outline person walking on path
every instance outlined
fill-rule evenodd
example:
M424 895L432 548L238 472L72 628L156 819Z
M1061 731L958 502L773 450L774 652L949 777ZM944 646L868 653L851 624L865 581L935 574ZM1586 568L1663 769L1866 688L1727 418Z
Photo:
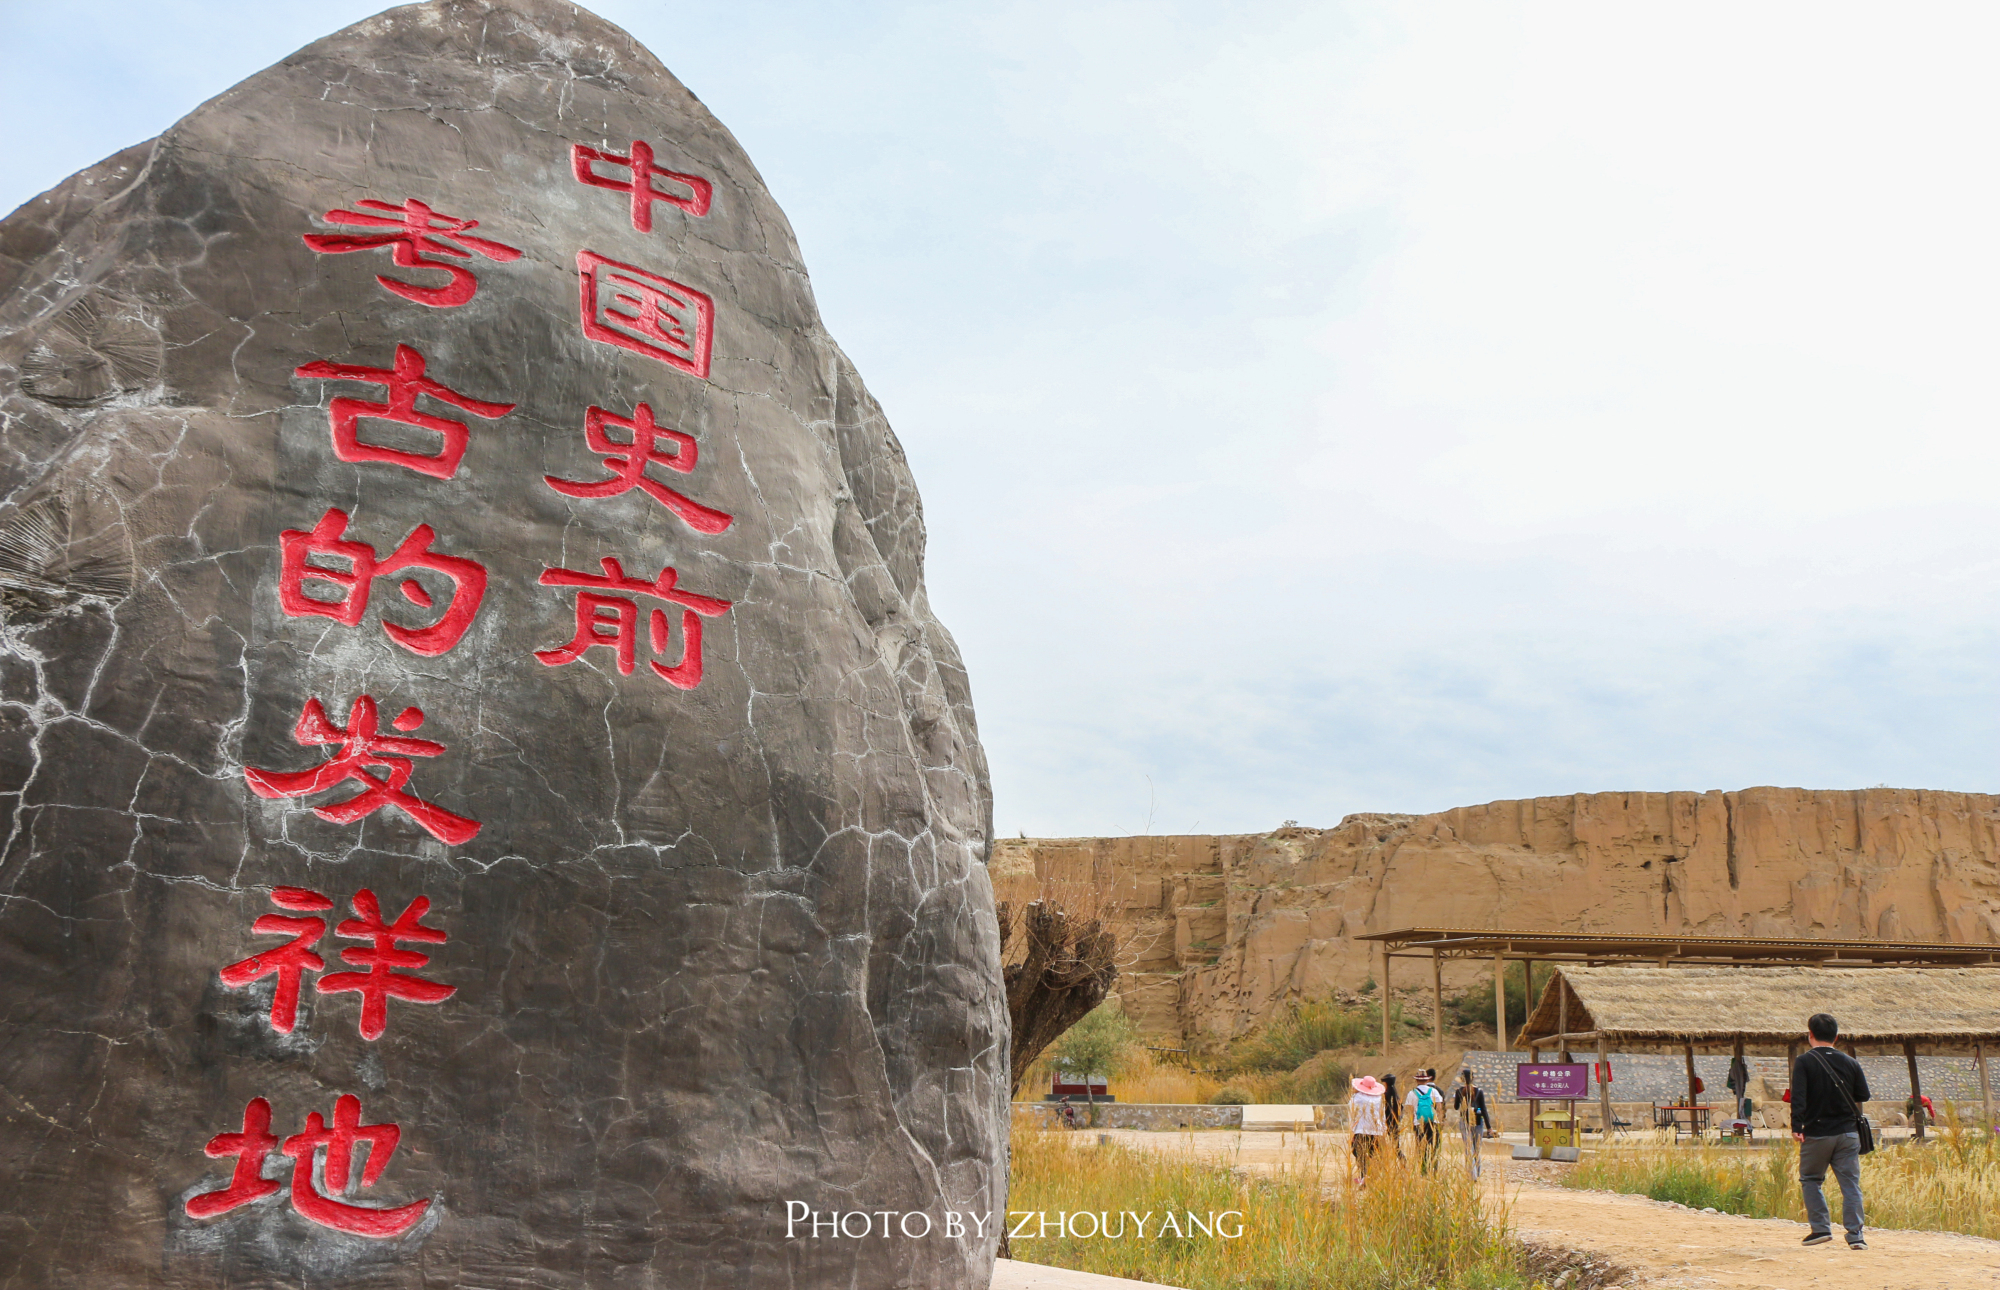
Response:
M1385 1086L1373 1077L1363 1076L1350 1081L1354 1092L1349 1101L1351 1137L1351 1151L1358 1175L1358 1185L1365 1185L1370 1160L1379 1149L1387 1130L1384 1101Z
M1428 1172L1434 1162L1440 1138L1440 1123L1443 1098L1434 1085L1435 1070L1419 1070L1415 1076L1415 1083L1405 1099L1405 1105L1409 1110L1417 1156L1424 1172Z
M1386 1127L1385 1137L1393 1147L1398 1158L1403 1158L1400 1137L1402 1126L1402 1104L1399 1098L1396 1075L1392 1072L1387 1072L1379 1079L1384 1089L1384 1108Z
M1843 1201L1843 1224L1849 1249L1865 1250L1863 1204L1860 1186L1860 1104L1871 1099L1865 1075L1857 1061L1832 1046L1839 1029L1835 1018L1822 1012L1808 1019L1808 1049L1796 1058L1791 1074L1791 1129L1800 1152L1800 1180L1811 1229L1803 1243L1809 1247L1832 1240L1830 1216L1822 1185L1829 1166L1837 1178Z
M1481 1177L1480 1143L1482 1135L1482 1122L1486 1116L1486 1106L1483 1091L1475 1087L1472 1069L1462 1068L1459 1085L1454 1090L1451 1106L1457 1117L1460 1135L1467 1152L1472 1179L1477 1180Z

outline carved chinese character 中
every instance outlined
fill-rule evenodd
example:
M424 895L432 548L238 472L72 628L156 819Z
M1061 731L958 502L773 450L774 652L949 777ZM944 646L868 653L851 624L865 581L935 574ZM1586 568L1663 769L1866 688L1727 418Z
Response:
M455 307L471 301L477 289L477 277L468 267L432 257L443 255L467 259L475 252L498 263L519 260L521 250L469 233L480 223L439 214L421 200L409 199L400 206L365 198L356 204L380 215L354 210L331 210L325 213L327 223L389 229L397 231L356 235L308 233L302 239L317 252L336 254L393 247L393 263L404 268L429 268L447 271L451 280L442 285L427 287L378 275L376 280L386 289L406 299L432 307Z
M288 944L261 952L222 969L218 975L227 988L239 989L268 975L277 975L270 1014L271 1027L280 1033L290 1033L295 1025L302 978L307 971L317 972L324 967L324 959L312 949L327 929L325 920L315 917L296 917L266 913L254 922L252 932L262 935L287 935L295 938ZM277 887L271 893L272 903L284 909L308 913L331 911L334 903L325 895L301 888Z
M699 176L667 170L654 165L654 150L644 141L634 140L626 155L579 145L572 145L573 170L578 181L593 186L630 193L632 226L641 233L652 230L652 205L657 202L665 202L698 217L708 213L712 196L712 184ZM654 177L662 177L689 190L688 196L658 190L653 183ZM621 180L599 173L596 168L599 163L629 171L629 179Z
M652 583L626 576L617 557L602 558L603 575L593 575L562 568L546 568L539 579L540 585L598 589L578 591L575 607L575 633L569 644L534 654L544 665L554 667L574 662L590 648L602 646L612 650L620 673L630 676L636 664L639 605L630 597L640 595L682 605L682 660L671 668L649 658L648 667L677 688L691 690L700 684L703 670L701 616L718 617L731 607L731 602L677 589L678 571L667 566ZM649 615L650 638L654 653L665 655L670 630L666 613L656 608ZM630 595L612 595L607 592L626 592Z
M386 559L379 558L372 545L345 539L349 515L338 508L329 508L311 531L287 529L281 532L280 604L288 616L321 616L354 627L366 612L373 580L415 568L444 574L453 584L451 597L438 621L426 628L411 628L384 622L384 629L395 642L422 656L437 656L457 645L471 625L484 597L487 569L475 561L432 551L435 532L428 524L419 524ZM406 577L399 586L404 597L421 608L434 608L434 598L418 581ZM328 585L339 593L336 600L306 595L308 580ZM342 570L324 563L328 559L347 561L349 568Z
M578 253L582 330L588 338L637 352L704 379L709 373L713 341L714 303L709 295L663 276L585 250Z
M374 1187L388 1166L400 1142L400 1127L394 1123L362 1124L360 1100L349 1094L337 1098L331 1127L317 1111L308 1114L304 1129L280 1142L269 1130L271 1111L269 1100L258 1096L245 1106L243 1132L218 1134L207 1143L206 1154L212 1158L236 1157L237 1163L228 1187L192 1196L183 1207L192 1218L209 1219L278 1192L280 1181L261 1177L262 1165L274 1146L293 1160L289 1199L298 1214L317 1224L363 1237L386 1239L401 1235L419 1222L431 1203L428 1198L388 1209L355 1205L341 1199L355 1182L354 1157L357 1145L369 1148L358 1182L361 1187ZM328 1195L314 1187L315 1163L321 1152L325 1152L323 1176Z
M439 757L445 746L429 740L379 734L377 703L371 696L362 695L353 703L347 728L333 725L317 697L307 700L293 736L302 746L334 745L339 748L333 759L307 771L289 772L245 768L245 780L252 791L265 798L300 798L333 789L351 780L362 785L362 791L349 798L313 809L315 816L337 823L353 823L387 806L397 807L442 842L457 845L468 841L479 832L481 825L403 791L414 770L413 757ZM401 732L420 728L425 716L420 708L408 707L391 724ZM386 779L376 776L370 768L388 771Z
M726 530L734 520L730 515L701 505L646 474L647 465L656 464L683 474L692 472L698 458L697 440L682 431L658 425L648 404L640 402L632 419L619 417L593 405L586 410L585 435L589 450L602 454L603 466L614 475L605 481L585 482L545 476L545 482L558 493L578 498L601 498L619 495L637 486L700 533L715 534ZM622 443L611 438L606 425L625 428L631 432L631 440ZM662 451L663 445L671 445L671 451Z
M482 401L455 391L426 375L426 358L413 347L398 343L391 369L316 360L295 369L296 376L361 381L386 387L385 403L338 396L329 405L333 446L337 457L346 462L389 462L432 477L448 479L454 475L465 452L470 433L464 422L420 411L415 406L418 396L426 396L489 420L513 411L515 404ZM361 441L358 422L365 419L389 421L436 433L443 440L437 453L420 453Z
M449 938L443 930L422 925L421 920L431 905L427 897L418 896L392 924L384 922L375 892L364 888L353 895L353 909L362 917L343 920L335 930L339 938L372 940L372 947L352 947L341 950L343 962L368 971L328 973L316 982L320 994L358 992L363 999L358 1033L370 1041L380 1038L386 1028L387 1000L391 997L424 1004L438 1004L456 993L456 987L395 971L399 968L419 968L428 964L430 956L422 952L397 948L397 942L442 944Z

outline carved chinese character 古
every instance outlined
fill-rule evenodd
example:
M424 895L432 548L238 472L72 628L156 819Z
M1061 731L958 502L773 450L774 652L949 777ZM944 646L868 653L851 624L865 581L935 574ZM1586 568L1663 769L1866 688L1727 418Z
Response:
M385 560L370 545L345 539L349 514L330 507L311 531L287 529L281 533L280 603L289 617L320 616L354 627L366 612L373 581L407 569L426 569L442 574L453 582L452 596L436 624L415 629L384 622L385 630L395 642L422 656L437 656L457 646L476 616L486 588L487 570L475 561L432 551L435 532L428 524L419 524ZM399 590L413 604L426 609L434 607L434 598L418 581L405 578ZM337 589L338 599L323 599L305 594L308 579ZM313 557L346 561L350 567L344 570L313 562Z
M683 474L692 472L699 456L695 438L683 432L656 424L650 405L640 402L632 419L619 417L593 405L586 410L585 439L591 451L602 454L603 466L614 475L605 481L585 482L545 476L545 482L558 493L578 498L601 498L619 495L637 486L700 533L715 534L726 530L734 520L731 515L700 505L646 474L647 465L657 464ZM621 443L611 438L606 425L631 430L631 440ZM672 445L671 451L661 451L663 443Z
M303 973L323 969L325 960L312 949L325 931L326 922L321 918L263 914L253 924L252 932L262 935L287 935L295 937L289 944L261 952L220 970L221 981L230 989L240 989L268 975L277 975L269 1021L278 1033L290 1033L294 1028ZM270 900L281 908L303 912L325 912L334 908L331 899L317 892L293 887L280 887L273 889Z
M245 779L252 791L265 798L299 798L331 790L350 780L361 784L363 790L349 799L312 809L321 818L337 823L352 823L386 807L395 806L441 841L456 845L468 841L480 831L480 824L402 791L414 771L413 757L439 757L445 746L434 741L379 734L377 701L364 694L353 703L347 728L333 725L317 697L307 700L293 736L301 745L338 745L334 759L302 772L284 772L246 768ZM423 724L423 710L409 706L391 724L399 731L413 731ZM370 768L388 771L386 779L376 776Z
M388 1166L400 1142L400 1127L394 1123L362 1124L359 1098L344 1094L337 1099L331 1127L317 1111L308 1114L304 1129L280 1142L269 1130L271 1108L268 1100L259 1096L246 1105L243 1132L218 1134L205 1147L210 1158L236 1157L237 1163L228 1187L190 1197L184 1210L193 1218L209 1219L277 1192L281 1183L261 1177L262 1164L274 1146L293 1161L289 1198L298 1214L317 1224L363 1237L386 1239L401 1235L417 1223L431 1204L429 1198L382 1210L341 1201L353 1184L355 1147L365 1144L368 1148L358 1185L373 1187ZM329 1196L314 1187L315 1162L324 1151L323 1176Z
M578 253L582 328L586 337L651 357L698 377L709 375L713 338L714 304L707 294L663 276L585 250Z
M387 999L391 997L424 1004L437 1004L457 993L455 987L394 971L398 968L419 968L428 964L430 956L419 951L395 948L398 941L439 944L448 941L446 932L420 923L431 904L426 897L415 897L393 924L384 923L376 894L364 888L356 893L351 904L360 918L343 920L335 930L339 938L372 940L372 947L352 947L341 950L342 961L368 971L329 973L318 980L317 989L322 995L358 991L363 1001L359 1027L360 1036L371 1041L380 1038L386 1027Z
M366 198L356 204L382 214L351 210L330 210L324 214L328 223L390 229L397 231L356 235L309 233L301 236L316 252L336 254L393 247L393 263L402 267L440 269L450 274L450 281L440 286L426 287L378 275L378 283L403 298L432 307L455 307L471 301L477 289L477 278L469 267L425 256L469 257L475 252L498 263L519 260L521 250L469 233L480 222L441 215L422 201L411 199L398 206Z
M647 142L634 140L628 154L623 155L580 145L572 145L572 165L577 180L588 185L630 193L632 226L641 233L652 230L652 205L657 202L665 202L698 217L709 212L713 187L706 179L690 174L670 171L654 165L654 151ZM652 183L656 176L684 186L690 191L686 197L658 190ZM599 163L629 170L629 180L620 180L599 173L596 168Z
M414 402L423 395L489 420L513 411L515 404L482 401L460 393L427 376L425 356L412 347L398 343L391 369L316 360L295 369L296 376L361 381L386 387L385 403L338 396L329 405L333 446L338 459L350 462L387 462L433 477L447 479L454 475L465 452L470 433L465 423L417 410ZM407 451L361 441L358 424L363 419L386 420L437 433L443 441L435 454Z
M631 597L605 594L616 590L682 605L682 660L671 668L649 659L651 669L678 689L693 690L702 680L702 628L699 616L718 617L732 607L730 602L677 589L678 571L667 566L653 583L626 576L617 557L602 558L603 575L593 575L562 568L546 568L539 579L540 585L600 589L578 591L575 607L575 634L569 643L556 649L536 651L535 657L546 666L559 666L576 661L590 648L603 646L612 650L620 673L630 676L636 664L639 606ZM666 613L656 607L649 615L650 638L654 653L665 654L670 629Z

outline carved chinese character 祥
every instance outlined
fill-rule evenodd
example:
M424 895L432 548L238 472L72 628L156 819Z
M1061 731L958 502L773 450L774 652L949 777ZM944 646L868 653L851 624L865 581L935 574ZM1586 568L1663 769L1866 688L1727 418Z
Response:
M387 402L378 403L349 397L334 397L329 408L334 449L340 460L350 462L385 462L404 466L421 474L448 479L454 475L466 449L469 433L465 423L416 410L415 400L423 395L489 420L511 412L516 404L481 401L460 393L426 376L426 358L409 345L398 344L391 369L314 360L296 369L295 376L361 381L386 386ZM437 433L443 442L436 454L413 452L360 441L358 422L364 419L386 420Z
M294 1029L302 978L305 972L323 969L325 960L312 949L323 934L327 923L321 918L263 914L254 922L252 931L261 935L286 935L295 937L290 943L257 954L221 969L220 978L230 989L238 989L274 973L277 977L270 1013L270 1024L279 1033L289 1033ZM325 912L334 908L331 899L317 892L295 887L276 887L270 897L279 908L303 912Z
M459 642L477 614L486 588L487 570L475 561L431 551L436 532L427 524L419 524L386 559L380 559L370 545L344 539L349 516L338 508L329 508L310 532L288 529L281 532L280 602L285 614L296 617L312 615L327 617L350 627L358 624L366 610L373 580L408 569L430 569L453 581L452 595L437 623L418 630L384 622L384 628L393 640L418 655L433 656L447 652ZM426 609L434 607L434 598L418 581L405 578L399 590L411 603ZM307 580L322 582L338 590L338 599L322 599L305 594ZM312 557L347 561L348 570L312 562Z
M702 629L699 616L718 617L731 607L731 602L677 590L678 571L667 566L653 583L626 576L617 557L602 558L603 575L592 575L561 568L546 568L539 579L541 585L599 589L578 591L575 609L575 634L570 642L560 648L536 652L537 660L550 667L572 663L592 647L603 646L613 650L620 673L630 675L636 664L638 605L632 598L603 593L621 591L682 605L683 647L681 661L670 668L650 659L647 665L674 686L688 691L696 687L702 679ZM649 613L650 638L654 653L665 654L669 631L667 615L657 607Z
M708 213L712 195L712 184L698 176L665 170L654 165L654 153L649 143L634 140L628 156L578 145L572 145L572 159L575 176L581 183L630 193L632 226L638 231L650 233L652 226L652 207L655 202L666 202L698 217ZM656 175L689 188L688 197L657 190L652 183ZM629 170L629 180L620 180L596 172L597 162Z
M588 338L643 354L702 378L709 374L713 336L714 308L712 299L705 293L657 274L585 250L578 253L582 330Z
M384 215L352 210L330 210L324 215L328 223L398 230L394 232L353 235L310 233L301 236L317 253L345 253L393 246L392 260L397 266L440 269L450 274L450 282L432 288L377 275L378 283L403 298L432 307L456 307L473 299L478 279L468 267L424 256L451 256L468 259L474 252L501 263L520 259L522 251L470 233L480 222L440 215L422 201L411 199L398 206L365 198L356 204Z
M582 498L601 498L619 495L637 486L696 530L707 535L723 532L732 522L732 516L696 503L646 474L647 465L656 463L679 473L691 473L698 458L698 446L692 435L656 424L650 405L640 402L632 419L621 418L593 405L586 410L585 440L591 451L603 454L603 466L614 473L612 479L585 483L545 475L548 486L565 495ZM623 427L631 432L631 440L622 443L612 439L605 426ZM671 451L661 451L663 445L671 445Z
M316 816L337 823L352 823L388 806L396 806L443 843L462 844L478 834L481 825L403 791L414 771L412 758L441 756L445 746L434 741L379 734L376 700L364 694L354 702L346 729L332 724L318 698L308 699L294 733L295 740L305 746L338 745L336 756L321 766L297 773L246 768L245 779L252 791L265 798L297 798L331 790L350 780L362 785L362 791L340 802L313 808ZM422 725L425 716L420 708L408 707L391 724L399 731L413 731ZM376 776L369 768L388 771L387 779Z
M335 930L340 938L372 940L373 946L342 949L342 961L368 971L330 973L320 978L316 987L321 994L359 992L363 999L359 1031L364 1039L377 1040L386 1029L387 999L391 997L424 1004L437 1004L457 993L455 987L394 971L398 968L419 968L428 964L430 956L419 951L395 948L398 941L438 944L449 939L443 930L422 925L421 920L431 905L427 897L416 897L392 925L384 923L375 892L364 888L353 896L353 909L362 917L343 920Z
M262 1164L274 1146L293 1160L290 1199L298 1213L312 1222L354 1235L382 1239L401 1235L417 1223L429 1207L429 1198L382 1210L341 1201L353 1182L355 1147L366 1144L368 1151L358 1184L372 1188L388 1166L400 1142L400 1127L394 1124L362 1124L359 1098L344 1094L337 1099L331 1128L317 1111L308 1114L303 1131L280 1141L269 1132L271 1109L268 1100L259 1096L246 1105L242 1132L218 1134L207 1143L206 1154L212 1158L236 1157L237 1163L228 1187L189 1198L185 1212L197 1219L209 1219L277 1192L281 1183L261 1177ZM321 1151L325 1153L323 1177L329 1196L314 1188L315 1161Z

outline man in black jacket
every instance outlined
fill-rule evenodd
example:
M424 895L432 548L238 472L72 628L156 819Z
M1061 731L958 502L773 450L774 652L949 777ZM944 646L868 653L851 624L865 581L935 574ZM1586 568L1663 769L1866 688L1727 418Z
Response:
M1863 1209L1860 1184L1858 1107L1871 1096L1860 1064L1833 1046L1839 1028L1834 1017L1821 1013L1808 1020L1809 1048L1795 1060L1791 1074L1791 1128L1800 1149L1800 1178L1811 1229L1803 1244L1813 1246L1832 1240L1829 1211L1822 1185L1830 1165L1839 1183L1843 1202L1843 1224L1850 1249L1867 1249L1863 1234Z

